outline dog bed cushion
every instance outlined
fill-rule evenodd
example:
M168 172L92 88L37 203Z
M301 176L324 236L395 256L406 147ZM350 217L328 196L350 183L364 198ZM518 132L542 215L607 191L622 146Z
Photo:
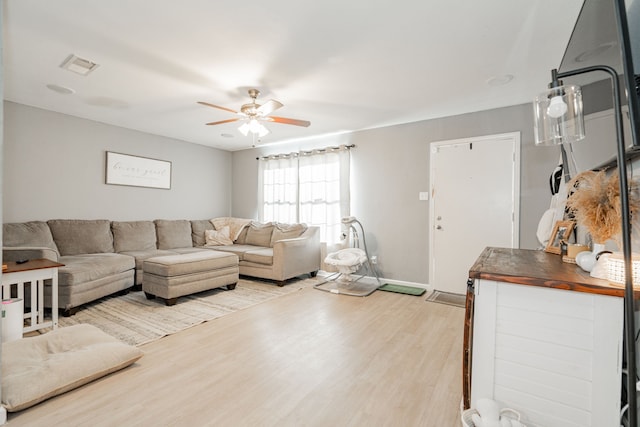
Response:
M138 360L144 354L140 349L126 344L88 324L80 324L54 330L42 335L4 343L2 347L2 405L10 412L20 411L52 397L73 389L128 366Z

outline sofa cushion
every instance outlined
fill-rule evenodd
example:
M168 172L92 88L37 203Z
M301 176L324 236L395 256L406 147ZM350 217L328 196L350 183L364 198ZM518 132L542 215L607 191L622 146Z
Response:
M204 246L206 242L205 241L205 230L214 230L214 227L210 220L191 220L192 240L193 246Z
M160 256L169 255L173 255L177 252L166 250L150 249L152 250L138 251L131 251L121 252L122 255L127 255L133 257L135 260L135 268L142 271L143 261L149 258Z
M68 220L61 219L47 221L48 224L61 256L81 254L104 253L110 253L114 252L113 243L113 237L111 231L111 224L109 220Z
M152 274L163 277L170 277L222 269L228 267L237 267L238 263L238 258L235 254L213 251L202 251L193 253L170 255L150 258L144 261L143 266L143 270L145 274Z
M158 249L166 249L190 247L193 247L191 224L188 220L155 220L157 239L158 245Z
M307 225L303 223L293 224L275 223L271 239L270 245L272 248L276 241L287 239L296 238L303 234L307 229Z
M130 270L135 269L135 261L133 257L125 255L113 253L106 253L102 254L89 254L62 256L59 261L65 266L58 268L58 283L60 287L71 286L100 279Z
M225 226L218 230L205 230L205 246L211 246L232 245L233 243L229 236L229 227Z
M271 222L263 224L256 222L251 222L248 229L245 244L266 247L270 247L271 237L274 226Z
M113 235L115 252L134 251L156 250L156 229L153 221L139 221L121 222L115 221L110 224Z
M249 262L267 265L273 265L273 248L260 248L262 249L257 249L245 252L243 255L243 260Z
M130 365L142 357L143 352L136 347L125 344L103 332L94 326L86 324L80 324L54 330L45 334L4 343L2 347L2 405L10 412L18 411L75 388Z
M247 252L259 249L265 249L261 247L257 247L253 245L241 245L236 244L228 246L219 246L215 247L215 251L229 252L237 255L241 261L243 260L244 254Z
M167 251L170 251L176 254L182 254L200 252L206 251L209 249L205 247L196 247L198 248L191 247L187 247L185 248L173 248Z
M58 254L58 249L54 241L49 227L47 223L42 221L32 221L21 223L9 223L3 224L2 245L8 247L43 247L52 249Z

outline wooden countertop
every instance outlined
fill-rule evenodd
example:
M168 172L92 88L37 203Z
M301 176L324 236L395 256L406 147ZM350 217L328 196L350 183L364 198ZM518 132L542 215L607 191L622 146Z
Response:
M580 292L624 297L624 286L610 283L606 280L592 278L589 274L575 264L563 262L561 256L537 250L515 249L506 248L486 247L469 271L469 277L473 279L485 279L517 284L552 288ZM640 297L640 289L636 293L636 298Z
M6 262L7 269L3 270L3 274L10 273L25 271L42 269L46 268L61 267L65 265L63 264L46 259L33 259L21 264L11 261Z

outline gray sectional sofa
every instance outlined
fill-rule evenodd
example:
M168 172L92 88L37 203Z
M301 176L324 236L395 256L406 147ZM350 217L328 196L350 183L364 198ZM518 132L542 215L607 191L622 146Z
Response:
M239 274L272 280L281 286L289 279L304 274L315 276L320 266L319 227L301 227L289 228L279 224L260 224L248 221L230 244L220 245L207 243L207 230L215 230L212 220L178 220L128 221L59 219L46 221L33 221L21 223L7 223L3 225L3 261L16 261L22 259L48 258L66 265L58 269L59 308L67 315L73 314L81 305L108 295L133 289L139 290L143 281L143 261L156 256L179 254L208 250L231 252L239 256ZM45 296L45 304L51 305Z

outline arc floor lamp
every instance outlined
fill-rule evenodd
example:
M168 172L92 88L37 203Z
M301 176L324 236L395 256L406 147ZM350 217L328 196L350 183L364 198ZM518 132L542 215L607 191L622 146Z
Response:
M619 178L621 209L623 255L625 270L624 316L625 326L625 350L627 365L627 397L629 426L637 426L637 420L635 325L634 313L635 309L634 292L632 278L632 257L626 153L626 148L624 140L623 121L618 74L612 67L603 65L587 67L560 73L555 69L551 71L552 79L548 91L538 96L534 101L535 125L535 136L536 144L546 145L571 143L583 139L585 135L581 91L578 86L563 86L561 78L594 72L603 72L608 74L611 80L613 93L617 148L617 159Z

